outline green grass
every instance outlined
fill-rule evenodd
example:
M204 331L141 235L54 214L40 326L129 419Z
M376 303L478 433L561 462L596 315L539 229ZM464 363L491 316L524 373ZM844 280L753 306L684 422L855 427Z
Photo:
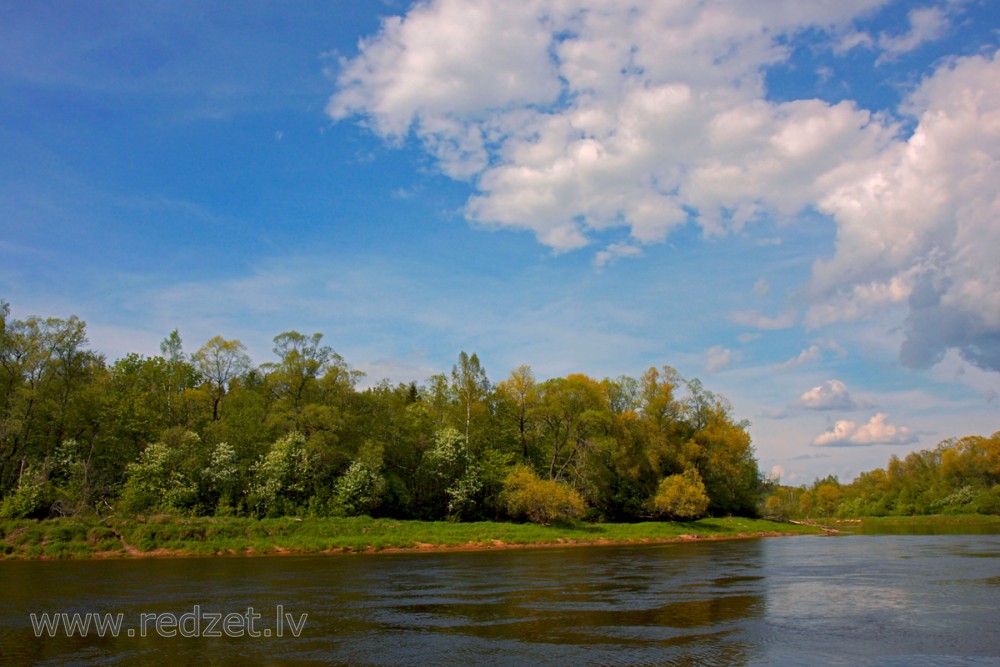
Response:
M693 522L650 522L626 524L579 524L546 526L497 522L464 523L409 521L364 518L293 518L267 519L157 516L148 518L64 518L39 521L25 520L0 522L0 555L4 558L62 558L206 555L231 555L293 553L360 552L425 548L487 548L573 544L626 544L691 539L719 539L772 534L803 534L820 532L814 527L734 517L705 519Z
M937 525L995 525L1000 526L1000 516L974 514L976 515L935 515L913 516L866 517L861 520L865 525L876 526L882 525L887 526L914 526Z

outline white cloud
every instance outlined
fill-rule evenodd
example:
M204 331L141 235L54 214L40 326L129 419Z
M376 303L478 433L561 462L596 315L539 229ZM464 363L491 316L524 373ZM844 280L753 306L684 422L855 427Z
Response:
M874 44L874 39L868 33L851 30L841 36L834 48L835 53L842 54L857 48L862 47L871 48Z
M734 323L762 330L775 330L786 329L794 326L796 319L796 314L792 311L788 311L776 317L771 317L764 315L756 310L731 312L727 317Z
M711 373L718 372L726 369L739 362L742 358L742 353L722 346L715 346L706 351L706 356L705 371Z
M812 306L806 313L805 322L808 327L815 328L840 321L852 321L864 318L892 306L906 302L911 293L911 284L912 270L893 276L884 282L873 281L863 284L857 284L844 289L824 301Z
M958 59L926 80L909 98L905 109L919 121L912 135L866 161L850 165L854 175L830 190L818 205L838 223L835 256L814 265L810 294L815 303L806 316L807 325L815 326L867 316L895 303L909 307L900 360L909 367L929 367L941 359L948 348L958 349L967 360L983 368L1000 371L1000 264L996 261L995 248L1000 247L1000 99L1000 61L994 56Z
M802 350L798 355L776 366L776 370L787 370L796 368L810 362L822 359L822 348L818 345L814 344Z
M709 236L743 231L765 216L785 223L810 207L832 217L837 227L835 254L815 263L805 299L807 327L882 315L888 307L909 313L901 359L908 367L930 366L950 347L981 367L1000 371L1000 270L994 256L1000 231L1000 64L993 55L952 60L928 77L899 110L917 121L912 135L892 116L871 113L848 99L832 104L816 98L775 102L767 98L765 69L788 60L796 35L826 33L834 53L872 43L854 24L885 1L644 3L630 6L574 0L530 0L520 3L430 0L415 4L405 16L385 19L378 33L362 41L356 57L341 59L337 90L327 106L332 119L358 118L391 143L415 136L449 176L469 180L475 190L464 208L467 219L482 226L528 231L557 254L584 247L596 237L620 236L594 256L598 268L647 244L663 242L676 228L693 221ZM944 35L949 23L945 10L930 7L911 10L905 33L880 35L875 46L891 57ZM750 311L735 319L763 329L794 325L788 313L772 319Z
M479 193L469 200L465 215L482 224L530 231L559 253L586 245L595 230L624 227L636 243L662 242L672 229L688 220L688 209L695 209L707 234L740 228L769 211L790 216L817 197L817 181L846 155L870 152L884 132L868 113L847 102L831 105L815 100L777 104L764 101L764 68L788 57L785 38L809 27L834 31L884 1L738 3L710 2L687 6L653 2L629 7L601 3L546 0L516 3L439 0L417 4L406 16L385 19L378 34L361 42L357 57L341 60L338 88L327 109L334 119L359 116L376 132L392 142L415 133L449 176L473 178Z
M834 379L828 381L805 392L801 395L796 404L801 407L814 410L850 410L868 406L867 402L860 402L853 397L844 383L838 380Z
M838 420L832 429L817 437L812 444L819 447L847 447L881 445L896 445L911 444L917 440L917 435L911 428L904 426L898 426L887 423L888 416L884 413L876 413L866 424L858 425L855 421L845 420Z
M949 25L948 17L942 9L937 7L922 7L910 11L908 15L909 29L906 33L893 36L885 33L881 33L878 40L878 46L886 52L880 59L881 60L914 50L926 42L936 40L943 36Z
M641 248L628 244L610 244L606 249L596 253L594 260L594 265L599 268L603 267L617 259L642 256L642 252Z
M942 360L930 370L931 377L940 382L947 383L956 383L964 385L977 394L983 396L985 401L990 402L1000 389L1000 377L997 373L987 371L970 364L962 359L959 353L950 349L944 356Z

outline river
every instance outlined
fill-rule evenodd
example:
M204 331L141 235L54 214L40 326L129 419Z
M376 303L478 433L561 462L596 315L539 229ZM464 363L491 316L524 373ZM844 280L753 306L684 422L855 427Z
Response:
M1000 535L839 535L635 546L366 555L0 562L0 665L187 664L510 665L1000 665ZM91 624L84 638L79 625L71 638L63 624L75 614ZM118 619L98 636L95 623Z

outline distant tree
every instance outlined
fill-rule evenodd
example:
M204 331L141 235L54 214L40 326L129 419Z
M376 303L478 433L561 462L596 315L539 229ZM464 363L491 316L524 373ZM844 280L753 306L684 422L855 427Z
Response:
M197 369L211 386L212 406L212 419L217 422L220 418L220 405L232 381L250 370L252 363L242 342L236 339L227 341L220 336L215 336L204 345L193 355L192 360Z
M526 365L521 365L511 373L507 380L500 383L497 387L498 395L511 406L510 412L516 424L516 430L522 462L527 463L531 460L531 445L533 426L533 414L539 402L539 395L538 386L530 366Z
M490 384L485 372L480 363L478 356L474 353L470 356L463 351L459 356L459 363L453 367L451 376L452 390L458 400L458 404L464 419L464 428L465 444L467 448L471 447L471 430L474 413L479 413L490 391Z

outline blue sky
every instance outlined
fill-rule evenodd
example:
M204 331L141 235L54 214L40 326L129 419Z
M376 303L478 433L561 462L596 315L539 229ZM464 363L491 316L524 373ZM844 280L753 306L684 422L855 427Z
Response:
M272 337L283 331L318 332L371 382L418 380L449 369L460 351L477 352L494 382L525 362L542 378L582 371L593 376L639 375L650 366L669 365L731 399L738 417L749 419L761 467L796 485L832 473L845 479L948 437L1000 430L1000 132L1000 6L988 0L791 2L615 3L539 0L514 3L437 0L421 3L32 2L0 5L0 293L18 317L78 315L87 321L92 346L113 359L131 351L154 355L166 334L178 327L190 353L214 335L242 339L259 362L270 360Z

